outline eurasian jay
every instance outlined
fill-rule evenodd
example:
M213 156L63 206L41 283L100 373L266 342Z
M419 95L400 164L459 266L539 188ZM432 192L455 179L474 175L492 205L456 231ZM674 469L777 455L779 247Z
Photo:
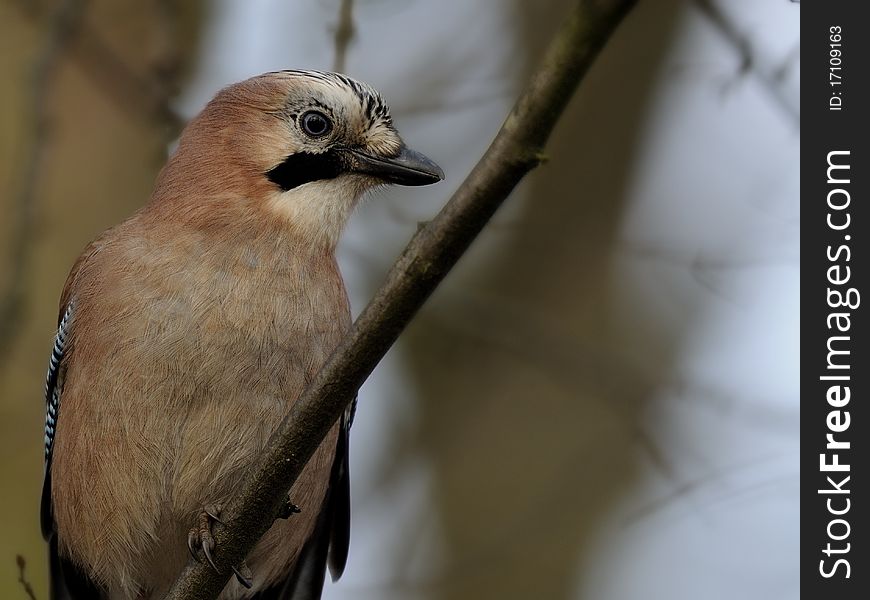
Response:
M281 71L252 78L222 90L184 130L177 149L159 175L150 202L129 219L105 232L87 247L74 264L61 294L59 324L46 384L45 472L41 519L51 558L52 598L161 599L190 557L209 561L215 549L209 526L254 466L269 437L351 324L348 300L334 251L346 220L363 193L381 184L426 185L444 178L438 165L403 145L383 98L371 87L340 74L311 71ZM334 579L345 567L349 537L348 433L352 415L350 410L330 432L291 489L290 498L302 511L274 523L221 594L221 599L320 599L327 562Z

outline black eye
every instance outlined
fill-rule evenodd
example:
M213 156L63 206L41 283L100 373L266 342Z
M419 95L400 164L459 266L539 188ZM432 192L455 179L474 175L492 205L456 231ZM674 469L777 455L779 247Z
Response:
M312 137L322 137L328 134L332 128L332 122L322 113L315 111L308 111L302 115L300 122L303 132Z

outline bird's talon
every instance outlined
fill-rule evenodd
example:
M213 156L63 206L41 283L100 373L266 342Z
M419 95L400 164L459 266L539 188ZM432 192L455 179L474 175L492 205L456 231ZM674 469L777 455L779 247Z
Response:
M209 505L204 508L204 514L208 516L212 520L221 524L222 525L226 525L219 517L221 510L220 506L214 505Z
M215 563L211 554L211 552L214 548L215 544L214 540L210 533L203 537L201 546L206 558L208 562L216 572L220 572Z
M198 530L195 528L193 528L188 531L187 543L189 551L191 555L196 561L201 563L201 560L198 555L195 548L198 540Z
M234 566L231 568L238 582L247 589L251 589L253 585L253 576L251 571L245 562L243 562L238 568Z
M189 530L187 542L190 553L197 562L203 563L198 550L200 550L211 567L217 572L219 572L212 555L216 545L214 538L211 531L212 522L217 522L223 524L218 517L220 513L220 507L212 505L208 505L199 516L198 526Z

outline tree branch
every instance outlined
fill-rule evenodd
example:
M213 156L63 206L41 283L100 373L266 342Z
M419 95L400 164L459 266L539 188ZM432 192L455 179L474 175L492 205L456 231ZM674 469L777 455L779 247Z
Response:
M79 33L71 42L68 54L81 70L101 92L121 110L138 119L153 121L165 131L167 142L176 137L185 124L185 119L171 107L171 86L168 82L178 74L164 70L156 75L139 73L125 62L104 38L100 31L83 20L79 25ZM11 4L22 11L23 15L36 19L41 17L43 9L42 4L23 0L14 0ZM167 23L165 12L171 9L164 0L157 4L158 15L162 22ZM178 56L164 56L168 63L176 62L159 66L177 70ZM166 44L175 44L174 40L168 40Z
M272 524L291 487L309 459L363 383L423 303L451 269L519 181L541 162L543 147L573 93L608 38L636 0L579 0L564 22L538 68L487 152L436 218L416 234L389 273L382 287L299 399L271 439L261 465L221 515L226 526L215 525L216 561L220 574L207 565L190 563L168 593L167 600L212 600L221 592L230 574L230 566L241 562Z
M49 135L49 118L48 113L51 95L51 88L55 74L68 46L78 33L86 0L65 0L56 7L48 18L42 44L37 54L30 77L29 98L30 113L28 117L30 136L25 145L23 164L20 169L21 183L15 199L12 216L17 222L10 236L10 273L7 285L0 293L0 359L13 344L22 321L20 312L24 303L28 278L28 267L33 241L33 232L39 183L43 167L43 158Z
M334 60L333 71L340 72L344 72L346 64L346 59L348 47L355 37L356 31L353 19L353 0L341 0L339 11L339 20L335 30L334 36L335 56Z

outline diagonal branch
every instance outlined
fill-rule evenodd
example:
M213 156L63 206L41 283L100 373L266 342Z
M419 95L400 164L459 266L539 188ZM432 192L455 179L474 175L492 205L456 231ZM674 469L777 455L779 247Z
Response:
M350 331L299 399L272 438L261 465L222 514L226 526L216 525L215 537L218 549L215 558L220 574L207 565L189 563L166 596L167 600L210 600L216 598L228 580L231 565L239 564L272 524L288 492L308 460L363 383L426 299L451 269L520 180L541 162L543 147L570 98L608 38L636 0L579 0L565 20L538 68L484 156L435 219L416 234L389 273L387 279Z

